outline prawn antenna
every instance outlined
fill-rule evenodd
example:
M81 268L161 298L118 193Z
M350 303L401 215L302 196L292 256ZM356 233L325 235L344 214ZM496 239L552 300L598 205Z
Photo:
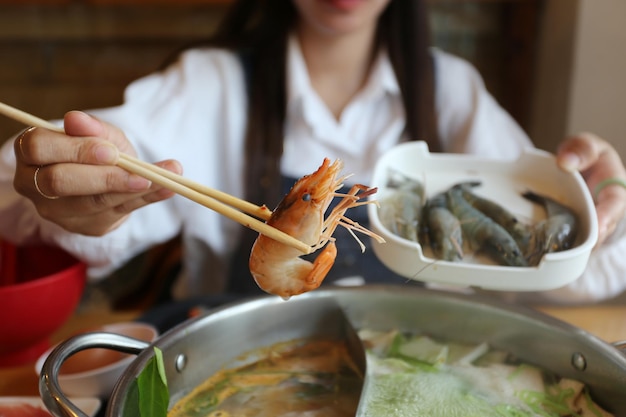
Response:
M413 275L411 279L419 279L419 275L426 269L432 267L441 261L440 259L434 259L433 261L424 265Z
M380 243L384 243L386 241L382 237L371 231L357 222L354 221L343 215L340 220L339 224L350 231L355 230L361 233L371 237Z

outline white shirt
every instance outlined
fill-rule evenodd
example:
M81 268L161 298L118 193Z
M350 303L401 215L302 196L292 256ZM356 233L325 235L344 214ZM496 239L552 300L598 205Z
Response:
M168 70L146 76L128 86L122 106L88 111L120 127L136 147L139 158L151 162L172 158L182 162L185 176L206 185L243 198L243 155L247 100L243 73L238 56L226 51L211 49L187 50ZM0 235L18 243L36 239L59 245L91 265L90 276L96 279L121 266L135 255L182 232L189 239L197 241L210 250L210 256L201 256L189 250L185 262L187 280L177 288L177 296L182 297L219 288L227 274L228 258L236 247L243 226L180 196L145 207L133 213L121 227L103 237L91 237L72 234L41 218L30 201L18 195L12 187L15 163L12 144L9 140L0 152ZM287 118L281 167L284 174L297 178L314 171L325 157L343 159L355 182L368 184L375 161L388 149L399 142L405 118L398 85L388 58L383 52L377 59L367 84L345 109L339 120L335 119L311 86L305 64L297 42L292 39L288 52ZM487 91L477 71L465 61L438 50L432 50L436 67L436 107L440 137L444 151L513 159L526 147L533 146L528 137ZM589 271L578 281L588 283L578 296L607 297L620 293L626 286L626 280L621 279L622 262L615 256L626 249L626 241L622 239L596 253L606 259L616 259L614 265L591 259Z

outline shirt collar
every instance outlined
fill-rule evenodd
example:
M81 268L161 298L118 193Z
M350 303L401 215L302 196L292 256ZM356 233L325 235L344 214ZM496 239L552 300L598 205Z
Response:
M287 105L292 106L301 98L313 92L308 72L302 53L299 42L296 35L292 34L289 39L287 54L287 72L288 76L287 85ZM400 89L393 68L386 52L381 51L373 65L372 70L367 83L362 91L374 94L380 91L388 93L392 95L400 95Z

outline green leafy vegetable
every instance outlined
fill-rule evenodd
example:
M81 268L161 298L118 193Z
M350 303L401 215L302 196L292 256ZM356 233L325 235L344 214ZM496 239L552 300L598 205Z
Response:
M387 357L398 359L411 365L411 366L420 367L421 369L426 371L431 370L435 370L434 364L423 358L426 355L418 355L411 349L404 349L408 342L407 338L399 332L394 338L388 353Z
M169 404L169 390L167 384L162 351L156 347L154 349L154 355L148 362L137 378L139 413L140 417L166 417Z
M367 378L357 413L357 417L407 417L418 416L441 417L556 417L563 416L580 417L587 414L576 413L570 406L575 395L575 390L568 385L545 386L543 372L539 368L525 364L514 366L506 363L488 362L484 367L472 364L489 351L486 344L475 346L439 342L423 335L407 335L396 333L386 353L375 353L369 349L367 353ZM588 408L595 414L597 407L591 400Z

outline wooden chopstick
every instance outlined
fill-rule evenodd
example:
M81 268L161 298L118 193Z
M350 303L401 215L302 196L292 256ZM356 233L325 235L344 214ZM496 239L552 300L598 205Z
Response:
M306 254L313 252L311 246L280 230L275 228L256 218L244 214L244 212L265 220L271 216L271 210L264 206L260 207L249 202L203 185L154 165L120 152L120 156L117 165L130 172L143 177L157 184L221 214L241 224L284 244L292 247ZM45 120L0 102L0 113L25 125L39 127L62 133L65 133L63 129Z
M121 168L123 164L128 166L127 171L133 169L137 170L141 168L147 170L151 171L155 174L167 178L202 194L213 198L237 209L263 220L268 220L273 212L265 206L258 206L245 200L240 199L224 192L209 187L162 168L158 166L141 160L124 153L120 153L120 160L125 162L117 162Z

